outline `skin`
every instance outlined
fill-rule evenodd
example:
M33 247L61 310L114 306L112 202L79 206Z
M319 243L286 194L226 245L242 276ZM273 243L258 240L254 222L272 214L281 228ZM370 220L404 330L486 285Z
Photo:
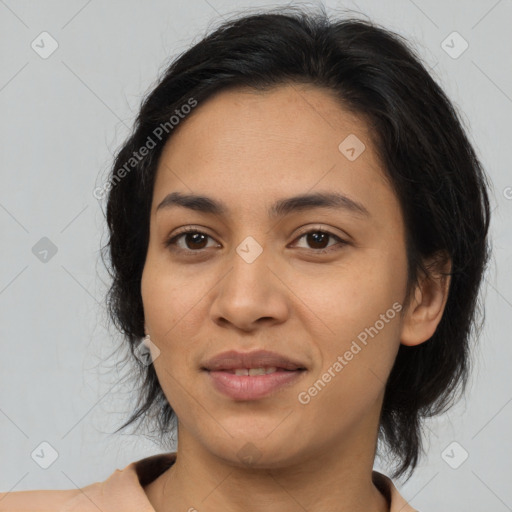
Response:
M202 511L388 511L387 503L371 479L384 387L400 344L417 345L431 337L442 316L450 281L420 279L409 307L405 309L406 261L404 225L400 205L385 177L364 120L346 111L326 90L290 83L264 93L243 89L222 92L200 105L177 127L164 148L157 172L150 221L150 239L141 285L147 332L161 353L153 362L162 388L178 418L178 456L176 464L144 489L156 512L196 509ZM300 360L308 369L295 384L256 401L236 401L216 391L200 368L206 359L232 348L243 352L266 348ZM343 209L314 208L293 212L279 220L268 217L267 208L276 200L310 192L339 192L364 205L370 215L366 217ZM403 317L396 314L308 404L299 403L298 394L310 388L350 347L364 329L374 325L397 301L406 311ZM229 209L227 216L217 216L180 207L155 211L165 196L173 192L203 194L224 202ZM350 134L355 134L367 148L352 162L337 147ZM250 265L235 250L250 235L263 251ZM188 225L209 236L198 240L186 235L167 248L164 240ZM237 453L245 446L258 456L249 465ZM328 231L335 236L322 239L302 236L309 231Z

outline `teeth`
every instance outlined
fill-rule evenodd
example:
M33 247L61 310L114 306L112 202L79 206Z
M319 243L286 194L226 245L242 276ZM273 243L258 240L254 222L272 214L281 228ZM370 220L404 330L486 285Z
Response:
M273 373L277 371L277 367L269 367L267 368L262 368L240 369L236 369L231 371L236 375L241 376L250 376L263 375Z

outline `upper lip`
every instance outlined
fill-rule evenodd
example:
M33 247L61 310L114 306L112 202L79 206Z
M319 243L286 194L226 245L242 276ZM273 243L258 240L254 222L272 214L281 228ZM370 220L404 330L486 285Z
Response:
M259 350L243 353L235 350L231 350L219 354L206 361L201 368L211 371L251 368L274 367L289 370L306 369L302 363L283 355L274 352L263 350Z

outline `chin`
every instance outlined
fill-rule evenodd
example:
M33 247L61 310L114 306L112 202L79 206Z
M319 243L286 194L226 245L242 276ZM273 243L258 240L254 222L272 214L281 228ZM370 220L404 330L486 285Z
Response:
M276 431L271 435L266 437L261 435L261 430L258 437L249 435L246 429L244 433L239 435L233 434L233 437L224 438L219 442L206 443L207 449L214 455L225 461L227 464L241 468L265 469L278 468L285 468L299 461L302 457L300 448L290 435L283 435L283 431L279 436Z

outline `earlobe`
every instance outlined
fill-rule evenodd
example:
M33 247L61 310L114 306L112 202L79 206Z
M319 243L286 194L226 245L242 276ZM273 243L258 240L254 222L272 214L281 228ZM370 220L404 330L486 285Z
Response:
M427 267L429 271L429 276L424 275L418 280L409 306L403 319L401 337L401 344L408 346L416 346L430 339L434 334L442 318L448 297L451 279L451 262L450 257L437 255Z

